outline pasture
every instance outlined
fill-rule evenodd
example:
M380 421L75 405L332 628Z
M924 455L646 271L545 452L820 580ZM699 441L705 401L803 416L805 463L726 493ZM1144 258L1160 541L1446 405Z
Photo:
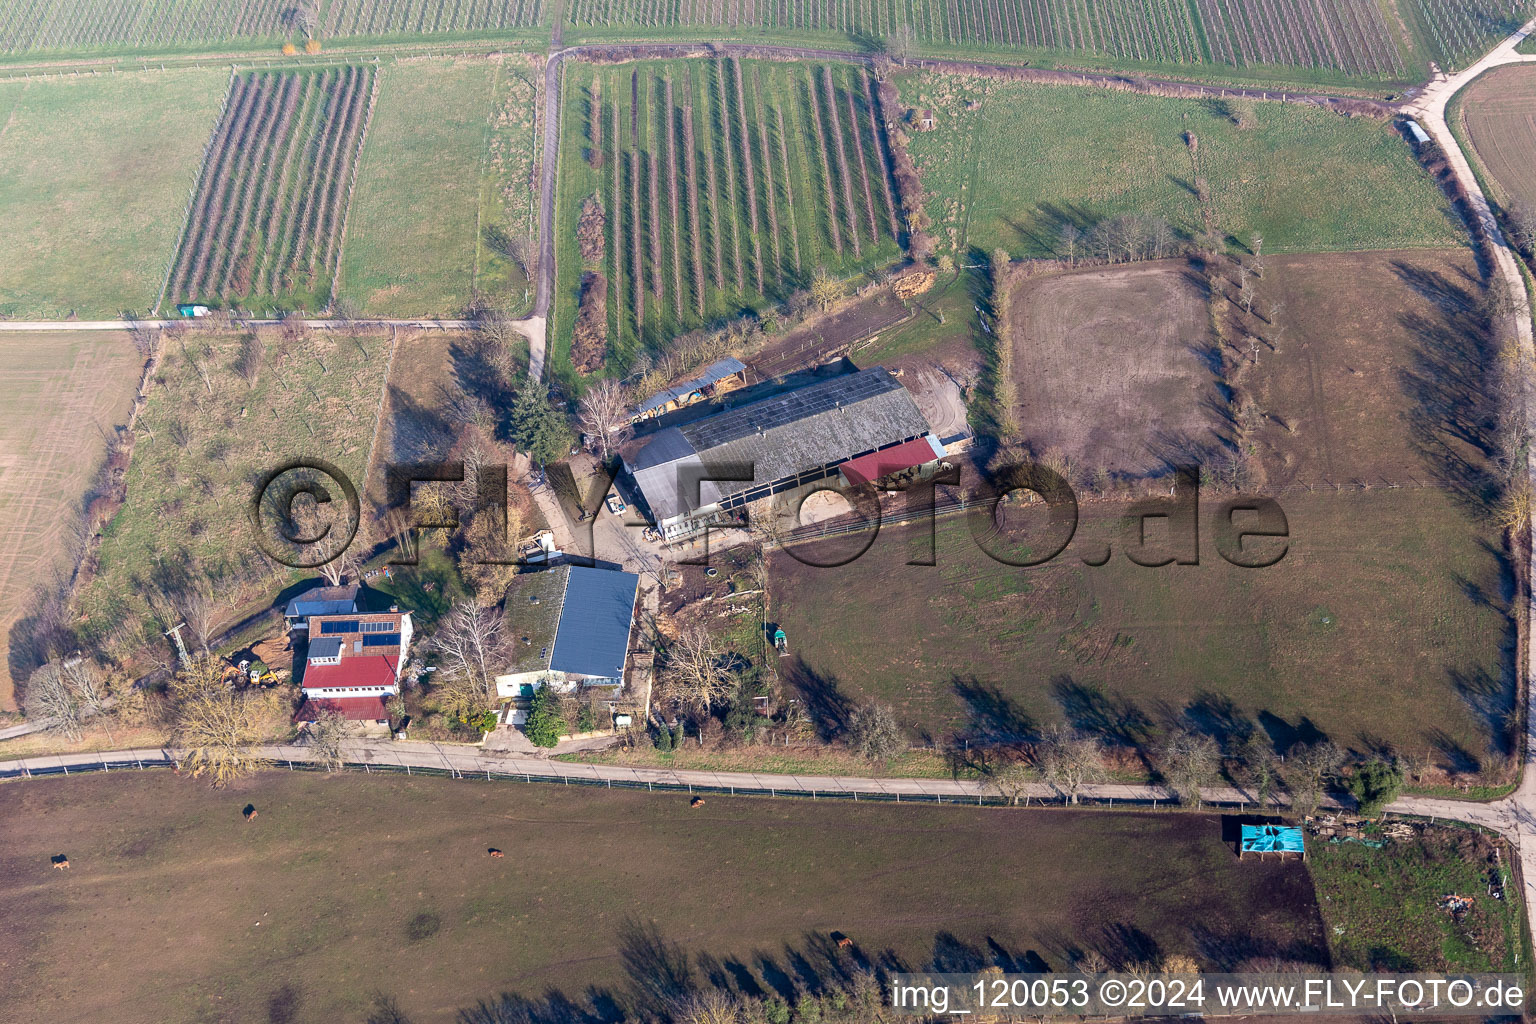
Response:
M1046 565L1015 569L983 554L962 516L939 522L937 566L908 566L910 530L884 529L866 554L840 568L813 568L780 553L770 617L784 623L796 658L787 675L813 701L819 691L891 702L913 728L934 736L1024 733L1063 719L1096 728L1094 708L1123 699L1122 714L1161 728L1215 700L1264 725L1282 750L1297 738L1323 734L1363 752L1382 744L1433 755L1443 768L1466 772L1509 750L1505 714L1513 706L1511 576L1503 542L1489 512L1491 438L1457 425L1495 421L1484 397L1496 355L1471 313L1480 295L1470 254L1455 252L1268 257L1255 310L1283 301L1284 336L1259 322L1256 345L1227 350L1221 383L1199 341L1161 330L1168 313L1126 299L1119 344L1132 383L1109 389L1084 365L1083 338L1031 328L1015 354L1020 387L1040 395L1020 418L1025 441L1075 441L1069 473L1084 504L1071 546ZM1217 556L1213 529L1223 496L1205 487L1199 564L1145 568L1127 559L1126 498L1141 491L1101 472L1093 448L1212 466L1243 423L1242 450L1258 462L1250 486L1277 499L1288 519L1289 549L1278 565L1238 569ZM1032 293L1074 311L1083 296L1060 294L1064 283L1094 280L1096 271L1022 282L1014 303L1031 311ZM1165 419L1182 410L1194 423L1147 421L1140 439L1123 416L1138 388ZM1206 420L1218 382L1253 406ZM807 549L818 562L856 547L845 539ZM1157 551L1169 527L1153 523L1148 536Z
M1476 80L1456 101L1461 122L1479 158L1496 186L1496 196L1506 204L1518 199L1536 205L1536 112L1536 68L1527 66L1497 68Z
M373 106L376 70L369 65L306 71L246 73L233 78L224 111L209 148L166 292L170 302L203 302L259 309L266 305L313 310L330 307L357 157L363 146Z
M49 334L0 334L0 404L8 413L0 420L0 531L9 541L0 559L0 640L4 645L0 668L0 709L14 710L12 668L19 675L30 667L22 651L12 650L10 628L36 606L38 590L69 574L80 543L75 526L81 519L83 498L105 456L107 442L117 425L126 423L142 362L126 335L109 333Z
M1298 4L1261 0L1222 3L1218 0L1154 0L1150 3L1082 0L910 0L873 0L865 3L745 0L734 5L710 0L683 0L676 4L658 4L651 0L571 0L567 18L582 38L651 34L660 29L695 33L710 32L749 39L779 36L828 36L865 40L888 39L902 27L910 27L915 41L926 52L952 53L983 52L1076 61L1086 59L1176 70L1194 65L1218 65L1241 69L1281 70L1304 77L1396 79L1408 74L1396 33L1379 5L1369 0L1305 0Z
M229 76L226 70L188 70L0 82L0 235L6 254L0 261L0 314L13 318L116 317L126 310L146 313L155 302L175 249L181 213L197 180L200 162Z
M267 1020L277 1005L297 1020L361 1020L380 990L418 1024L453 1021L459 1009L508 991L538 1001L561 993L583 1008L606 995L630 1008L657 983L657 953L682 959L694 984L709 986L728 978L788 997L867 959L964 971L995 963L1017 970L1037 960L1064 971L1073 950L1096 949L1118 966L1182 952L1210 970L1256 956L1326 963L1326 945L1306 869L1301 863L1238 863L1215 815L1146 815L709 797L706 806L690 809L686 795L506 783L270 772L220 792L165 772L108 775L0 785L0 885L10 922L0 937L0 961L13 966L6 1004L21 1019L83 1018L159 1024L215 1018ZM836 929L854 940L852 951L839 951L828 935ZM52 871L48 858L62 852L72 861L69 871ZM240 816L247 801L260 810L253 823Z
M306 7L273 0L13 0L0 7L0 56L28 57L63 53L192 52L234 47L276 49L285 42L303 43L310 37L327 40L426 38L492 34L520 36L534 35L546 17L543 0L466 0L453 4L414 0L320 0Z
M1122 213L1144 213L1164 217L1180 238L1192 238L1204 229L1207 212L1231 249L1242 252L1260 234L1265 252L1414 248L1457 245L1465 234L1437 188L1391 125L1366 118L1345 118L1315 107L1263 102L1253 104L1251 127L1240 127L1233 111L1213 102L1135 95L1095 88L1047 86L918 72L896 75L904 106L936 110L935 131L911 131L910 148L930 196L929 209L941 246L987 252L1000 245L1016 257L1064 258L1063 225L1083 230ZM1199 200L1198 178L1207 182L1208 206ZM1193 133L1197 147L1187 144L1185 132Z
M135 434L135 445L126 478L127 500L103 531L97 564L79 593L82 631L120 655L132 654L144 641L160 642L164 613L150 605L163 594L177 594L204 582L214 606L231 611L256 594L265 598L298 575L267 560L257 548L249 513L257 479L292 458L320 458L340 468L361 492L391 352L390 337L320 333L290 336L264 331L258 345L251 335L192 332L168 338Z
M643 349L659 347L677 333L784 298L807 284L818 267L845 278L898 258L899 206L872 83L863 68L841 64L791 64L733 59L647 62L610 66L576 65L568 69L558 225L560 332L569 338L578 296L593 283L580 280L584 269L602 277L606 292L605 348L626 364ZM582 212L599 206L583 237Z
M365 315L459 317L477 293L515 310L527 306L528 280L511 247L536 235L537 188L529 186L534 174L536 116L542 80L526 59L510 56L493 59L417 59L384 66L369 145L361 157L339 288L340 295Z

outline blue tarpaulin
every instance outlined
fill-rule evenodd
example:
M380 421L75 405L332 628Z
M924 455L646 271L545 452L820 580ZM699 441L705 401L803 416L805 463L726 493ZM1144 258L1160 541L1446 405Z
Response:
M1296 826L1260 825L1242 825L1241 830L1241 853L1254 852L1304 853L1304 836L1301 828Z

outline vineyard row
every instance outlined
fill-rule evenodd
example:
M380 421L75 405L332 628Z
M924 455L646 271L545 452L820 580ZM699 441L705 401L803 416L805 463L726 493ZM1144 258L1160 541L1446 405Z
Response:
M601 269L606 278L609 334L619 345L693 327L803 288L818 265L838 273L897 255L901 228L884 131L869 80L862 70L839 65L774 65L725 59L606 74L600 70L585 98L588 144L603 187L596 193L608 216Z
M253 73L236 77L202 171L167 290L174 301L247 302L254 297L288 298L323 306L329 299L330 284L341 255L341 232L354 165L361 149L372 103L376 71L370 66L350 66L309 72Z

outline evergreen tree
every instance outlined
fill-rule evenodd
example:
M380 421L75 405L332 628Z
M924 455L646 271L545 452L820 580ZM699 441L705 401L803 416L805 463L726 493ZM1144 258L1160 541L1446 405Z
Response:
M567 453L574 441L574 436L564 415L552 405L541 384L530 384L519 390L509 414L510 437L515 446L541 464L552 463Z
M547 685L539 687L535 692L525 728L526 734L531 742L540 747L554 747L564 733L565 725L559 704L559 696Z

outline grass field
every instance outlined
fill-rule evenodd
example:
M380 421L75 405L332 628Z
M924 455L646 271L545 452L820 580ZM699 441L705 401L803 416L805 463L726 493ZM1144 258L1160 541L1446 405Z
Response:
M1522 200L1536 205L1536 112L1536 67L1515 66L1497 69L1477 79L1458 99L1461 119L1479 158L1495 181L1501 201Z
M468 0L454 4L431 3L426 0L318 0L313 4L314 20L308 27L300 8L277 0L176 0L170 3L151 0L15 0L0 9L0 56L54 55L58 53L191 52L233 47L275 49L285 42L304 43L308 28L323 40L390 39L480 36L490 34L518 37L536 36L546 13L543 0Z
M33 606L35 588L47 586L57 573L67 577L79 541L71 525L79 520L81 499L103 459L112 428L126 422L142 361L124 334L0 334L0 403L8 412L0 421L0 530L9 541L0 562L0 641L5 644L0 665L0 709L14 709L9 628Z
M533 169L535 84L540 81L529 62L510 56L500 59L412 60L380 67L380 88L368 145L361 158L339 288L340 295L369 316L460 316L478 290L516 309L527 305L527 282L521 269L506 254L507 240L536 234L533 217L538 195L529 185Z
M233 78L224 111L207 155L167 289L169 302L226 303L260 311L270 303L282 308L328 309L342 244L356 161L364 143L373 105L375 70L370 64L301 72L248 73Z
M256 592L264 596L305 575L272 566L259 554L248 512L259 477L293 458L321 458L343 470L360 492L392 346L389 337L314 334L296 341L267 337L254 385L236 370L246 357L245 335L192 334L168 341L138 428L127 478L127 501L103 532L98 571L79 596L85 631L125 655L142 639L155 640L167 626L147 605L158 589L175 589L191 578L206 578L220 607L234 609Z
M1200 233L1204 222L1194 178L1206 178L1215 225L1238 252L1261 234L1266 252L1428 247L1460 244L1463 232L1434 183L1419 167L1408 147L1388 124L1364 118L1349 119L1315 108L1275 103L1255 103L1253 128L1239 128L1231 115L1207 102L1126 94L1099 89L1043 86L915 72L897 76L904 105L936 110L936 130L911 134L911 149L931 198L929 209L942 245L985 252L1001 245L1015 256L1062 256L1061 225L1083 228L1123 213L1162 215L1185 239ZM1183 133L1193 132L1198 141L1198 175Z
M657 347L679 332L779 300L805 286L818 266L846 276L897 259L898 205L890 178L882 130L872 109L872 86L861 69L841 64L794 64L734 60L672 61L607 66L576 65L568 68L558 215L560 351L568 346L584 263L607 282L607 349L625 365L644 347ZM600 253L584 261L577 235L582 205L594 195L602 204L605 220Z
M1477 832L1443 828L1426 830L1413 839L1375 850L1362 845L1314 843L1309 848L1310 865L1337 968L1398 972L1518 971L1521 967L1521 905L1506 849L1496 859L1494 843ZM1472 907L1458 918L1439 906L1439 899L1447 893L1473 897ZM1497 901L1488 894L1491 879L1506 891L1507 898Z
M19 1019L108 1018L128 1024L220 1019L259 1020L279 995L298 1004L300 1020L360 1020L373 992L392 994L413 1022L448 1022L459 1008L509 990L537 1000L559 992L582 1004L602 992L634 1006L624 956L638 922L695 958L694 979L733 975L769 990L812 985L840 956L826 935L836 929L854 939L856 954L918 968L937 961L957 970L1025 962L1030 951L1053 969L1067 969L1071 949L1099 949L1115 964L1187 952L1207 969L1262 955L1317 962L1325 955L1320 919L1303 865L1236 861L1215 816L1078 814L1041 811L773 801L710 796L704 808L690 809L685 795L351 775L265 774L222 793L163 773L0 785L0 882L10 922L0 939L0 961L14 966L6 1004ZM70 871L53 872L48 858L64 851ZM250 825L239 814L248 801L261 812Z
M1289 553L1269 569L1237 569L1216 556L1212 531L1220 496L1205 494L1200 565L1144 568L1127 561L1116 500L1087 502L1072 546L1048 565L1024 570L997 563L981 552L959 518L940 522L937 567L908 566L907 532L888 529L865 555L840 569L815 569L780 555L770 617L783 621L799 664L789 670L802 688L891 701L911 724L937 737L987 729L970 677L1018 713L1017 732L1084 714L1081 686L1121 695L1154 725L1167 724L1212 694L1265 723L1281 748L1315 730L1364 752L1381 742L1433 754L1447 767L1467 771L1507 743L1504 715L1512 705L1510 583L1504 547L1487 511L1488 471L1477 453L1490 439L1454 426L1489 416L1481 397L1492 351L1456 311L1477 301L1471 256L1452 252L1268 257L1257 310L1283 299L1287 332L1273 350L1266 339L1240 379L1261 424L1247 440L1263 468L1255 487L1279 500L1289 521ZM1034 389L1019 418L1024 439L1065 446L1081 493L1121 494L1097 480L1095 450L1173 457L1220 449L1231 426L1210 399L1218 384L1197 340L1162 328L1171 318L1164 305L1132 306L1122 293L1121 353L1106 352L1090 322L1083 335L1030 329L1016 355L1021 390ZM1041 289L1046 309L1077 310L1083 301L1060 293L1060 283L1102 276L1090 271L1022 282L1012 305L1028 313L1030 289ZM1067 355L1097 364L1116 358L1132 382L1112 389ZM1163 420L1126 416L1142 400L1153 402ZM1107 542L1115 555L1103 568L1084 564L1101 558Z
M790 665L787 677L811 699L823 689L891 702L909 725L934 737L982 734L1007 719L1003 732L1024 734L1064 719L1097 729L1088 691L1103 691L1161 728L1209 697L1233 702L1243 715L1260 720L1281 748L1316 731L1361 751L1382 740L1406 750L1429 751L1448 767L1473 768L1489 751L1491 728L1513 701L1504 666L1512 636L1501 598L1508 584L1495 538L1472 528L1447 498L1431 489L1282 497L1292 540L1282 562L1263 570L1238 569L1217 558L1207 534L1199 565L1148 569L1128 562L1114 510L1086 507L1074 544L1048 566L1026 570L996 563L978 549L962 519L940 521L937 567L907 566L909 532L890 528L859 560L838 569L815 569L779 556L772 617L782 622L801 665ZM986 712L978 693L996 688L1006 712ZM1106 543L1117 549L1108 565L1093 569L1081 559L1102 557ZM1202 529L1211 530L1209 497Z
M197 70L0 82L0 237L5 238L5 258L0 261L0 315L37 318L116 317L126 309L146 313L155 301L173 254L182 210L197 179L201 158L228 79L227 71Z

